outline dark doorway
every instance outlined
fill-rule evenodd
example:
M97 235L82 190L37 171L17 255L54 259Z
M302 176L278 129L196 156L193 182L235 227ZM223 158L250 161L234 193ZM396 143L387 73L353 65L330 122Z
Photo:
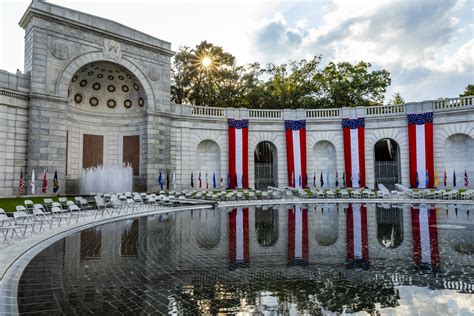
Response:
M266 189L270 186L278 187L277 178L277 151L276 146L272 143L268 141L263 141L258 144L254 152L254 159L255 181L255 188L259 190Z
M378 141L374 146L375 163L374 164L375 183L376 187L380 183L385 185L389 189L395 189L395 184L400 183L401 176L400 175L400 158L399 147L398 143L391 139L386 138Z
M139 175L140 148L140 139L139 135L135 135L131 136L123 136L123 163L131 164L133 171L133 175Z

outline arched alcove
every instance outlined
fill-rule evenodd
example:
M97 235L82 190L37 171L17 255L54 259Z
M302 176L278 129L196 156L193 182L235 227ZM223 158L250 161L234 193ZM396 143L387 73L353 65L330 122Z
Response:
M314 154L314 158L316 177L319 183L320 176L322 172L325 187L326 186L335 186L335 182L337 166L336 148L332 142L324 140L316 143L313 149ZM309 177L312 175L308 175Z
M255 187L257 189L266 189L270 186L278 186L277 178L278 178L277 151L276 146L272 143L268 141L263 141L258 144L255 149L254 153Z
M474 153L474 139L468 135L459 133L449 136L444 143L444 156L443 163L448 175L448 186L454 185L452 184L453 177L453 171L456 171L457 187L464 187L464 172L466 171L468 175L468 180L473 179L474 175L474 165L473 161Z
M212 140L207 139L200 142L197 147L196 154L196 163L197 171L201 173L203 184L205 187L205 176L207 172L208 177L209 187L212 187L212 179L214 172L216 177L216 185L219 186L220 178L220 147L216 142Z
M395 184L400 183L401 179L401 167L400 152L398 143L392 139L388 138L384 138L376 142L374 146L374 166L375 186L380 183L385 185L388 189L395 189Z

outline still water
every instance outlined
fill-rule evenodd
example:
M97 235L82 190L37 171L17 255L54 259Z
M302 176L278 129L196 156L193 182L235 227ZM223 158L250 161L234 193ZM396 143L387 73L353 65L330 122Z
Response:
M23 313L65 314L69 315L108 314L112 315L157 314L191 315L198 314L283 315L312 315L338 313L381 314L474 315L474 224L468 208L454 205L445 207L398 205L318 204L314 205L276 206L190 211L119 221L83 231L56 242L32 260L21 277L18 295L19 311Z

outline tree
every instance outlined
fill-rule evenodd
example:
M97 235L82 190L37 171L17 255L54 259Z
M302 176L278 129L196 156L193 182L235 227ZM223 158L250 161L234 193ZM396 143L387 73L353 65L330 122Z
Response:
M465 88L465 89L464 93L459 95L460 97L473 96L474 94L474 84L468 84Z
M322 71L319 79L321 83L323 92L322 98L318 102L320 107L344 107L377 105L383 103L386 88L390 85L391 81L389 72L385 70L378 70L370 71L372 64L361 61L355 65L347 62L343 62L336 64L331 62Z
M396 92L393 96L393 98L389 103L393 105L401 105L405 104L405 100L402 98L400 93L398 92Z

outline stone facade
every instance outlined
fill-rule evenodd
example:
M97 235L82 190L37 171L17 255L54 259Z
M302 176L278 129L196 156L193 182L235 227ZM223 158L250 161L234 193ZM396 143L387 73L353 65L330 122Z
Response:
M474 164L470 158L474 152L474 107L471 98L413 103L407 105L314 110L258 110L223 108L201 108L192 106L170 104L170 86L171 44L111 21L40 1L33 1L20 21L20 25L25 31L25 74L11 74L0 70L0 192L0 196L16 195L21 168L29 176L34 168L38 180L44 169L48 170L49 184L56 169L60 180L60 192L77 193L82 166L83 134L100 135L104 137L104 164L122 164L122 136L135 135L140 136L140 173L135 178L135 190L158 190L157 179L160 172L176 175L178 189L190 189L190 175L194 174L196 184L198 173L207 174L211 184L213 174L226 178L228 170L227 118L249 118L249 184L253 188L255 180L253 152L260 142L269 140L276 148L277 182L280 187L287 185L286 151L284 128L284 119L305 119L307 123L307 169L309 177L329 172L330 183L334 185L335 171L341 178L344 168L344 159L341 120L348 117L366 117L366 161L367 185L373 188L376 182L374 171L374 144L384 138L391 138L399 145L401 184L408 184L408 146L406 113L434 112L434 135L435 167L441 180L445 167L450 179L454 169L461 184L465 168L474 182ZM129 76L118 80L120 71ZM81 82L91 77L83 87ZM132 105L124 102L128 99L132 100ZM121 90L123 85L129 90ZM104 74L98 77L103 68Z

